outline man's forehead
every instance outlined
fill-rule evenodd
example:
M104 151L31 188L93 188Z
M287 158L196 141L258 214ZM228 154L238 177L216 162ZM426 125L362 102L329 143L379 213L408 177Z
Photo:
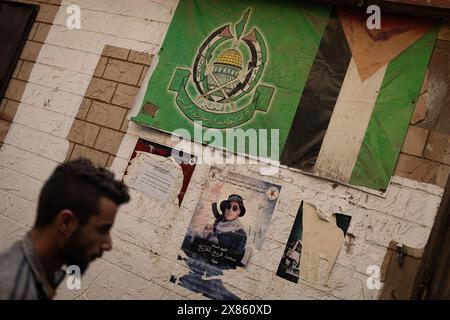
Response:
M108 222L113 222L115 218L118 208L117 204L113 203L115 202L110 199L105 197L100 198L99 207L99 211L97 215L95 215L97 221Z

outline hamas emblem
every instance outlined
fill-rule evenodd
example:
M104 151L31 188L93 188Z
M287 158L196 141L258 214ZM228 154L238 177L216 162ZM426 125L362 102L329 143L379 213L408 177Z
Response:
M255 111L266 112L269 106L274 90L271 86L260 84L260 80L267 62L267 50L264 39L258 29L254 27L250 32L244 33L250 14L249 8L238 23L233 27L229 24L221 27L212 33L203 43L200 47L191 70L177 67L170 85L169 90L177 92L176 103L182 112L193 121L202 121L202 126L221 129L238 126L252 119Z

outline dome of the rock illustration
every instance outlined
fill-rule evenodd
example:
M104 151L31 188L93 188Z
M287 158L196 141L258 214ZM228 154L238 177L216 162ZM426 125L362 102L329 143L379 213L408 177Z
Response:
M218 59L216 60L215 64L222 64L227 65L241 69L242 69L242 57L240 53L237 50L233 49L228 49L219 55Z
M239 82L237 79L242 69L242 56L240 52L234 49L227 49L219 55L217 59L214 63L213 73L214 77L210 75L208 77L208 85L210 90L214 90L213 94L209 98L214 97L215 101L225 98L224 92L228 95L235 89ZM220 87L220 89L216 90L215 89Z

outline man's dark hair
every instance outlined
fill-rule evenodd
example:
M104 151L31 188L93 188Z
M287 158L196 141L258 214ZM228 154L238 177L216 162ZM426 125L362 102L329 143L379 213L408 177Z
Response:
M80 224L86 224L91 215L99 213L99 205L101 197L106 197L112 200L116 205L120 205L129 201L130 197L128 193L128 189L126 185L120 181L114 179L114 173L106 169L97 167L89 160L81 157L80 159L67 162L59 165L45 183L41 191L39 198L35 227L40 228L50 225L61 210L68 209L74 212Z

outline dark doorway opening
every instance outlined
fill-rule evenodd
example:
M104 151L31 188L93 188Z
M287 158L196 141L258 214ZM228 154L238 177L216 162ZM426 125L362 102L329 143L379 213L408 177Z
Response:
M0 101L2 100L11 77L34 22L39 8L38 6L22 3L3 1L0 4Z

